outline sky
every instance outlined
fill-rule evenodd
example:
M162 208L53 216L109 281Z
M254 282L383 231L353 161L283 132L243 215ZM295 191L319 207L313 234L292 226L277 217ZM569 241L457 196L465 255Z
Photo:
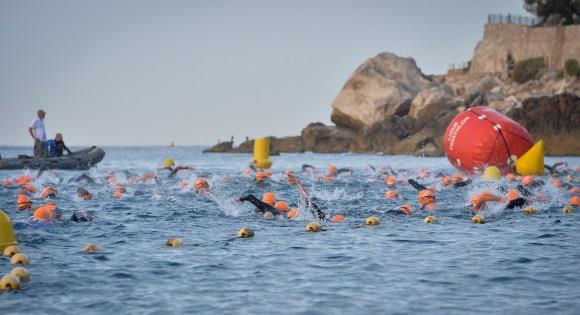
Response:
M40 107L47 112L45 123L49 137L60 131L68 145L167 145L173 141L178 145L211 145L235 137L236 145L247 137L299 135L304 126L317 121L330 124L331 103L353 71L363 62L381 52L392 52L400 56L413 57L425 74L443 74L450 64L470 60L476 43L481 39L488 13L525 14L522 0L499 0L297 1L232 1L68 0L0 0L0 145L32 145L33 141L27 130Z

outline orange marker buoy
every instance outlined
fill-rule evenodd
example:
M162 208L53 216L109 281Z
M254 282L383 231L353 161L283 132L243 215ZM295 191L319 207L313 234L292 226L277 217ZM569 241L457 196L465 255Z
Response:
M122 185L121 184L117 184L116 186L115 184L114 190L119 192L124 193L126 192L126 188Z

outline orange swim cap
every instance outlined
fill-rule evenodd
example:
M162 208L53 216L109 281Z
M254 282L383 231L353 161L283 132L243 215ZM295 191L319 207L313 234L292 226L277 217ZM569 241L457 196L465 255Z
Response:
M393 177L388 177L386 180L387 185L390 187L394 187L396 183L396 179Z
M331 176L336 174L337 170L336 166L332 164L331 163L328 167L327 171L328 175L332 175Z
M533 177L528 175L528 176L523 177L521 181L522 184L525 185L530 185L533 181Z
M14 184L12 180L8 178L4 178L2 181L2 185L6 187L6 186L10 186Z
M117 199L119 199L122 197L123 193L120 191L116 191L113 193L113 197Z
M337 215L332 216L330 221L333 222L339 223L337 222L342 222L346 219L345 218L344 216L340 214L335 214Z
M404 204L398 209L402 212L408 215L412 215L413 214L413 210L411 206L408 204Z
M194 184L195 190L200 191L198 190L208 189L209 187L209 185L206 179L204 178L198 178L195 182Z
M296 208L292 208L288 213L287 218L288 216L288 220L289 219L297 217L297 213L298 209Z
M399 197L397 193L394 191L387 191L384 196L385 199L394 199Z
M456 173L452 175L452 180L455 182L459 182L463 180L463 178L461 174L460 173Z
M29 197L23 194L20 194L17 198L17 199L16 203L19 210L30 209L32 205L32 203Z
M261 182L265 181L266 177L265 175L262 171L258 171L255 176L255 178L257 182Z
M21 186L26 184L32 181L33 179L32 177L24 175L24 176L19 177L15 182L15 183L17 186Z
M52 203L48 203L41 207L37 208L33 214L33 219L37 221L49 221L52 219L59 218L60 214L57 209L58 209L56 204Z
M514 189L510 189L507 194L507 199L510 201L516 200L516 199L520 198L520 194L515 190Z
M444 176L440 178L441 183L445 186L449 186L451 183L449 177L445 176Z
M513 173L509 173L507 174L506 175L506 179L511 182L515 180L515 177Z
M435 195L433 191L426 189L427 190L423 190L418 193L418 201L421 206L424 206L435 202Z
M22 186L22 188L23 190L28 192L35 193L37 191L34 186L33 186L29 184Z
M41 197L43 198L56 197L56 190L50 186L48 186L44 188L41 193Z
M285 212L289 211L289 209L288 205L285 201L279 200L281 201L276 201L274 207L280 211Z
M572 196L574 197L571 197L569 203L573 206L579 206L580 204L580 197L576 196Z
M562 186L561 181L558 179L554 179L553 182L554 187L559 188L563 187Z
M575 194L576 194L580 193L580 188L576 187L574 187L570 189L569 192Z
M262 200L263 202L268 204L272 206L274 206L276 202L276 196L274 193L270 192L267 192L263 194Z
M122 193L126 192L126 190L124 186L119 184L117 184L116 186L115 184L114 190L117 191L121 192Z

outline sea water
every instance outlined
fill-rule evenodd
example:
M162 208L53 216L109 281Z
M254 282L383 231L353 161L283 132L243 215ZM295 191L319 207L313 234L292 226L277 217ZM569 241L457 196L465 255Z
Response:
M106 158L91 171L47 171L34 181L36 189L52 184L59 192L57 202L63 213L63 221L44 225L29 223L30 213L17 211L15 202L18 189L0 187L0 207L12 218L20 246L30 259L31 282L18 291L0 294L0 314L168 314L177 313L232 314L328 314L423 313L446 314L490 313L503 314L578 314L580 310L580 211L565 215L561 210L571 195L548 185L542 189L549 198L548 202L534 205L538 213L526 216L519 210L490 209L486 214L487 224L472 225L468 197L491 187L476 177L473 184L457 189L441 187L435 175L440 172L449 175L456 172L445 159L351 154L283 154L273 157L273 176L264 184L257 184L242 174L252 156L245 154L201 154L201 147L106 147ZM298 204L298 191L287 183L284 172L292 168L328 215L343 214L347 219L341 223L322 222L324 232L308 233L304 228L311 219L290 221L283 219L266 220L254 212L252 206L234 201L241 195L273 192L290 204ZM400 199L384 200L386 185L373 170L388 167L400 171L398 180L416 177L421 166L432 175L421 183L437 184L438 224L424 224L423 217L432 213L418 212L417 193L411 186L401 183L395 187ZM161 171L161 181L127 185L126 176L154 171L169 156L179 164L193 166L195 171L181 171L173 180ZM212 189L212 194L201 195L179 187L181 180L191 184L198 177L206 177ZM342 174L329 184L318 179L331 163L340 168L352 168L352 175ZM104 178L109 171L115 171L117 180L128 188L122 199L113 199L112 187ZM72 212L83 208L91 210L96 219L89 223L75 223L68 220ZM3 158L29 153L31 148L0 147ZM565 160L572 169L580 166L580 158L547 158L547 164ZM253 238L235 239L237 230L247 226L256 232ZM97 180L96 185L70 181L84 172ZM407 202L417 211L414 216L400 215L396 209ZM93 200L83 201L75 195L80 186L93 193ZM370 215L379 216L381 225L370 228L363 225L364 219ZM166 248L165 240L175 237L183 239L183 247ZM306 176L300 170L304 163L317 167L315 174ZM102 251L89 254L81 251L86 244L96 244ZM21 176L25 171L0 171L0 178ZM0 276L11 270L7 259L0 259ZM37 206L42 202L37 194L33 199Z

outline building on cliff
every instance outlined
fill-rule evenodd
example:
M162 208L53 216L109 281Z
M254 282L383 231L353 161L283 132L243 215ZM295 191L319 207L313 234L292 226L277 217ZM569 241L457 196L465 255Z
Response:
M473 74L484 73L492 73L506 75L513 64L526 59L542 57L548 69L559 70L563 68L566 60L571 59L580 60L580 25L554 26L533 26L534 23L516 16L490 16L484 28L483 38L476 46L468 71Z

